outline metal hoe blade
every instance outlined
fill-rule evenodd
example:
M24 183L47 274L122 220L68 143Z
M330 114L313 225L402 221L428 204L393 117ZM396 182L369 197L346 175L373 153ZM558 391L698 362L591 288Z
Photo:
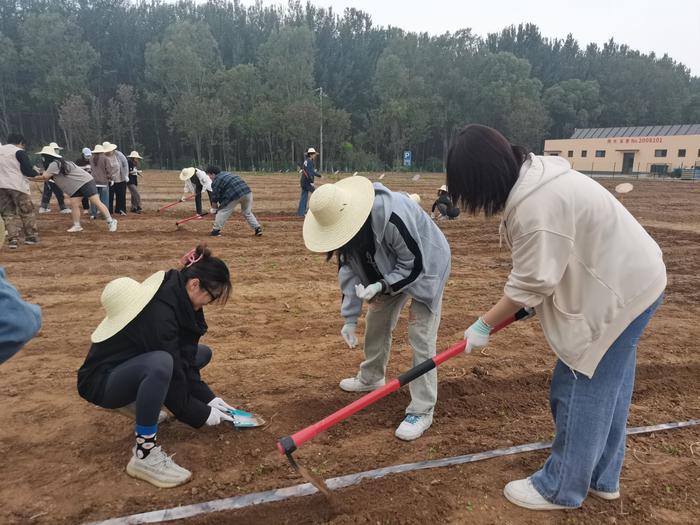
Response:
M325 496L330 499L332 496L330 490L324 480L314 474L304 467L297 463L291 453L287 453L286 456L292 468L296 471L307 481L313 485Z

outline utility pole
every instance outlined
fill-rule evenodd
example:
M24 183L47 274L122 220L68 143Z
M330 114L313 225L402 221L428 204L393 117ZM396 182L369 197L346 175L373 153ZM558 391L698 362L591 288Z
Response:
M319 88L320 100L320 164L319 168L322 173L323 171L323 164L324 160L323 149L323 88L321 87Z

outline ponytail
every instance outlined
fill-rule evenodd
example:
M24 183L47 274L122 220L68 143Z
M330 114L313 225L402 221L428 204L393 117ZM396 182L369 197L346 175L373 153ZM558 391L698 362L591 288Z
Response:
M182 257L180 261L182 265L180 272L186 282L192 279L197 278L206 290L213 294L217 298L216 302L224 304L228 301L232 288L229 269L225 263L220 259L213 256L211 251L204 244L200 244L191 250Z

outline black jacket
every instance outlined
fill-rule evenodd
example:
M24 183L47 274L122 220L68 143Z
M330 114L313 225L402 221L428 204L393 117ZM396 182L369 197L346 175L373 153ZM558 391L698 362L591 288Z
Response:
M179 420L196 428L201 427L209 416L210 409L207 405L215 396L206 384L202 381L194 360L200 337L206 333L207 327L202 310L196 311L192 308L181 273L171 269L166 274L164 281L154 297L133 321L112 337L102 342L93 344L84 363L78 372L78 392L84 399L99 405L103 396L107 377L113 368L131 358L147 352L160 350L168 352L173 358L173 371L169 388L164 404Z

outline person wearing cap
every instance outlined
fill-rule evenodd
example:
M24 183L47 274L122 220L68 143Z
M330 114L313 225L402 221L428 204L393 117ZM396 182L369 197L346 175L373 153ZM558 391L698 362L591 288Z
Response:
M252 211L253 201L253 193L249 186L239 175L228 172L222 172L217 166L210 166L206 168L206 173L213 179L211 198L212 202L216 204L216 215L210 236L219 236L222 229L236 207L240 205L241 213L256 237L262 236L263 230Z
M129 170L128 161L124 154L120 151L116 145L108 142L104 142L105 156L111 166L116 160L117 171L113 173L112 183L109 188L110 194L110 210L114 209L113 213L121 215L127 215L126 206L126 195L129 176Z
M13 133L7 136L7 143L0 147L0 215L3 219L7 229L8 247L15 250L18 246L20 234L24 233L24 243L30 245L38 244L39 240L36 219L35 208L30 196L30 190L28 178L33 179L40 174L32 165L26 152L26 140L22 135Z
M107 315L91 336L92 344L85 361L78 372L78 392L84 399L103 408L116 409L135 404L135 445L126 469L129 475L163 488L175 487L189 481L191 472L179 466L158 446L157 435L159 414L163 405L180 421L194 428L217 425L225 421L234 422L229 412L235 409L213 393L199 373L211 361L212 351L198 341L208 331L202 307L214 303L225 304L232 289L229 271L225 263L201 244L181 259L182 269L157 272L141 283L126 277L116 279L107 284L100 299Z
M499 131L482 125L468 125L460 131L448 150L446 166L448 190L455 203L474 215L482 211L487 216L503 213L499 231L511 251L512 268L500 300L466 330L467 350L487 346L491 328L509 318L523 306L534 307L547 341L557 357L550 385L550 403L556 431L550 454L543 467L528 478L509 482L503 490L507 499L518 506L538 510L579 508L589 493L605 500L618 500L620 475L625 452L626 424L634 382L637 342L661 301L666 284L666 271L660 247L609 191L592 179L572 169L568 161L560 157L529 154L524 148L512 145Z
M110 200L109 197L109 188L112 172L107 170L107 165L104 158L105 151L102 144L97 144L92 150L90 160L91 172L97 188L100 201L109 209ZM96 219L97 215L97 208L93 205L90 206L90 215L91 219Z
M91 174L79 167L75 163L66 161L51 146L47 146L37 153L42 157L45 171L38 178L48 181L53 180L70 198L73 226L66 231L73 233L83 231L80 221L81 200L86 197L105 218L110 232L117 231L117 220L112 218L107 208L99 199L96 184Z
M357 376L341 380L339 387L348 392L372 391L384 385L393 332L402 309L410 299L408 339L413 351L413 365L435 356L443 293L450 271L450 248L444 235L419 204L403 192L392 192L380 183L373 183L364 177L354 175L336 183L323 185L312 194L303 226L303 236L306 247L313 252L326 253L329 260L335 253L339 266L339 282L342 293L341 314L344 319L341 335L350 349L357 346L356 326L365 300L369 303L365 322L364 357ZM395 432L396 437L405 440L416 440L431 426L437 397L437 371L433 369L410 383L411 400L404 419Z
M195 193L195 206L197 215L204 215L201 196L203 190L207 192L210 204L210 212L214 212L214 203L212 200L212 180L206 172L200 169L192 167L182 169L179 177L181 181L184 181L183 195L181 201L185 202L188 193Z
M92 172L92 168L90 163L90 159L92 155L91 149L86 147L81 150L81 155L75 162L76 165L90 174ZM83 214L89 214L90 206L89 199L83 197L82 200Z
M65 197L63 191L56 185L48 181L44 183L40 205L38 212L41 214L48 213L51 211L49 206L52 193L55 195L60 209L60 213L67 214L71 213L70 208L65 205ZM60 152L63 148L59 146L56 142L51 142L48 146L53 149L56 153L60 155Z
M25 302L6 278L4 267L0 267L0 364L6 361L22 349L25 344L38 333L41 327L42 319L41 309L38 305ZM6 233L4 221L0 216L0 249L2 249L3 241Z
M142 158L137 151L133 150L129 154L126 158L127 158L129 174L128 179L128 188L130 193L131 205L131 211L138 214L142 213L141 201L141 197L138 191L138 179L140 172L138 169Z
M306 214L308 197L316 188L314 182L316 177L321 177L321 174L316 171L314 165L314 160L319 156L315 149L311 147L307 151L305 155L305 159L302 167L300 180L301 192L297 215L302 217Z
M453 206L452 200L450 199L446 185L442 185L437 192L437 198L433 205L431 210L432 214L432 218L439 220L443 220L446 218L449 220L453 220L461 213L458 207Z

